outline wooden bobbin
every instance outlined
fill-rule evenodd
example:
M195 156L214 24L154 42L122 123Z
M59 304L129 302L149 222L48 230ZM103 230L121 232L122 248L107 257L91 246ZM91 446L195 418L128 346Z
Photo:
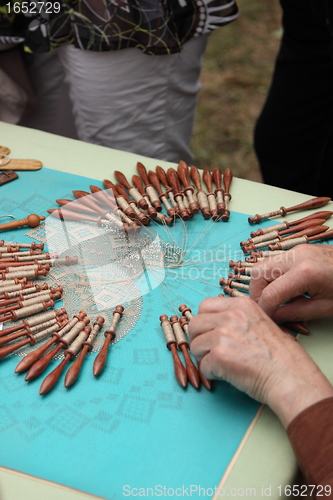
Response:
M230 212L228 208L229 203L232 197L230 193L230 187L233 176L232 172L231 171L229 167L224 173L223 177L224 189L223 200L224 198L224 207L225 205L224 211L222 215L222 220L223 222L227 222L229 220Z
M89 186L89 187L92 194L94 194L94 198L96 202L97 203L114 211L117 207L116 201L113 195L108 191L104 191L99 187L92 185Z
M148 206L147 202L143 196L142 198L142 196L136 188L130 185L125 176L120 172L115 170L114 174L118 182L124 186L128 191L130 196L135 200L140 208L144 210L147 210Z
M18 220L4 224L0 225L0 231L6 231L10 229L14 229L25 226L29 226L33 228L39 225L41 221L45 220L45 216L39 216L35 214L30 214L27 218Z
M151 205L155 208L157 212L160 212L162 209L158 194L154 188L154 187L149 181L146 168L145 167L141 162L137 162L136 168L139 175L146 186L146 192L148 195L150 199Z
M231 288L234 288L242 290L249 291L249 285L244 283L239 283L231 279L227 280L225 278L221 278L220 281L220 286L227 286Z
M178 215L179 209L178 205L175 200L172 189L169 185L167 179L166 174L162 167L158 166L156 166L156 173L161 183L165 188L171 203L172 206L176 211Z
M147 192L145 192L141 178L137 175L133 175L132 178L132 182L133 184L143 197L146 199L148 207L146 212L148 216L154 219L157 217L157 211L152 204L151 200L152 198L155 202L156 205L156 199L159 196L155 193L154 189L154 194L151 195L151 199ZM158 201L160 207L160 203L159 198Z
M126 199L130 206L133 211L133 219L146 226L150 224L150 219L145 214L140 211L137 205L137 202L134 201L129 198L124 187L120 184L116 184L117 188L124 198L125 199Z
M96 337L103 325L105 320L103 316L98 316L96 320L93 325L93 329L91 331L88 338L82 343L82 348L80 354L69 369L66 374L65 381L65 387L67 388L74 384L78 377L80 373L82 365L87 353L91 351Z
M50 373L47 376L42 383L39 393L43 395L49 392L56 384L59 379L62 372L69 361L69 360L73 359L81 347L82 343L88 336L92 327L87 326L82 330L79 333L77 337L71 344L69 348L64 351L64 358L54 370Z
M186 221L189 220L189 213L186 209L183 200L183 193L182 193L177 172L173 169L169 168L167 172L167 180L172 189L175 200L177 203L179 210L179 214L182 219Z
M223 215L225 208L224 199L223 201L224 192L221 186L222 184L222 175L221 171L217 168L213 169L212 177L216 187L215 192L216 197L217 201L217 207L218 213L219 215Z
M25 378L26 381L32 380L41 374L46 368L50 362L59 351L67 349L76 337L90 321L90 320L86 315L83 319L78 321L74 326L70 327L71 322L58 332L55 332L52 339L43 346L43 347L47 346L46 349L50 347L54 342L57 342L57 346L55 347L42 358L35 362L30 368ZM35 353L39 355L41 351L35 350L33 354ZM79 317L82 317L82 314L80 313Z
M111 190L115 198L118 205L124 214L130 218L135 218L135 214L127 199L127 193L125 198L122 192L110 181L105 180L104 182L104 186L109 190L107 191Z
M177 172L180 179L184 187L184 192L188 199L190 211L194 214L197 214L199 211L199 206L198 201L196 201L193 195L194 193L194 189L190 182L190 174L188 166L184 161L180 161L177 168Z
M186 370L190 382L197 390L200 386L200 379L198 371L193 362L188 352L189 348L189 344L186 338L177 316L171 316L170 319L174 334L176 338L178 347L182 352L184 357Z
M182 315L186 317L189 322L193 317L192 312L193 311L184 304L181 304L178 309L182 314Z
M62 327L59 331L55 332L50 340L46 343L24 357L16 367L15 372L21 372L26 370L30 368L36 364L38 359L55 343L60 340L60 338L72 329L78 322L86 317L86 313L82 310L78 315L74 316L72 320ZM40 368L40 373L37 365L28 377L27 380L37 377L44 369L42 364ZM43 359L43 363L45 363L44 357ZM45 367L48 366L46 362Z
M206 186L208 192L207 193L208 202L211 216L214 220L218 219L218 213L216 200L215 195L212 190L212 175L211 173L208 169L204 169L203 174L203 180Z
M181 386L184 388L187 386L187 381L188 377L187 372L182 363L179 357L176 346L177 344L173 331L173 329L168 319L168 315L160 315L161 326L166 340L166 347L170 350L172 354L174 367L174 371L176 378Z
M116 336L116 330L119 322L123 315L124 307L118 304L113 312L113 319L109 329L104 332L105 340L100 352L99 352L94 361L93 372L94 376L98 376L103 370L106 364L109 350L109 346L112 340L114 340Z
M202 383L208 390L212 390L212 381L206 378L201 371L200 366L200 362L197 360L198 371L200 379ZM180 324L184 331L187 337L188 338L189 338L188 329L188 321L186 317L185 316L181 316L179 320Z
M1 240L0 243L0 247L12 246L22 248L26 248L34 250L37 249L43 250L44 248L44 243L38 243L34 242L30 243L7 242L6 242L3 240Z
M224 292L233 297L248 297L248 295L244 293L243 293L238 290L234 288L230 288L229 286L225 286L224 288Z
M167 212L170 217L175 217L177 213L177 210L171 206L167 198L167 194L163 192L161 188L159 179L156 173L152 171L148 171L148 178L151 184L153 185L159 196L159 198L164 205Z
M332 199L327 197L317 197L300 204L293 206L288 208L282 207L277 211L264 214L261 215L257 214L253 217L249 217L248 220L250 224L260 223L261 221L272 217L280 216L280 215L284 216L288 213L293 211L304 210L322 207L328 203Z
M198 201L202 214L205 219L209 219L210 217L209 203L206 194L202 189L199 171L198 170L195 166L192 166L190 170L190 175L194 183L197 190L197 193Z
M56 331L61 327L57 324L55 324L48 328L43 330L35 335L30 333L26 333L19 336L26 336L27 338L15 343L5 347L0 347L0 359L1 359L12 353L22 347L28 344L33 345L39 340L42 339Z
M236 281L236 280L244 282L249 283L251 279L251 276L244 275L240 274L236 274L230 273L228 274L228 278L234 280L232 281Z

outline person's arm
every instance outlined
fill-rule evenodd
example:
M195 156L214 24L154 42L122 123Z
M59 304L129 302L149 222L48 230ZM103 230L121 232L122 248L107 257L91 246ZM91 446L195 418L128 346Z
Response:
M299 321L321 317L333 317L333 246L329 245L300 245L282 254L263 260L253 266L250 287L250 297L271 317L277 322L292 321Z
M191 343L191 351L196 358L201 361L201 369L205 376L211 379L226 380L255 399L270 406L286 428L302 411L319 401L333 396L333 387L311 358L300 345L280 330L255 302L248 298L211 298L203 301L200 305L198 315L193 318L188 326Z
M312 489L315 498L333 498L333 397L330 398L322 400L309 407L295 417L288 427L287 432L301 470L307 483L308 487L302 490L310 494Z

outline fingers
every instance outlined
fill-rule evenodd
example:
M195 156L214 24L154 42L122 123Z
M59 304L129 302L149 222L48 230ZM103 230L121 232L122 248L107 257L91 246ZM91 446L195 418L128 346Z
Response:
M277 322L298 321L305 321L316 318L331 317L333 316L333 302L330 298L326 300L322 299L317 299L302 297L290 303L280 306L273 315L272 319Z
M250 286L250 297L256 302L258 302L265 288L272 282L290 270L295 264L295 252L288 251L284 254L268 258L258 263L253 267L252 272Z
M302 264L293 268L270 283L263 289L261 295L258 300L258 304L268 316L272 317L272 316L281 304L284 304L296 296L306 294L309 290L309 277L311 279L311 274L309 269L303 269L305 264Z

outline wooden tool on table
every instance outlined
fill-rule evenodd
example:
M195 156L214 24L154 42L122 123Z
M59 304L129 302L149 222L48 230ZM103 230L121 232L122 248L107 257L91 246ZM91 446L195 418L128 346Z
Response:
M224 198L224 211L222 215L222 221L226 222L229 220L230 212L228 208L229 202L231 200L230 187L233 176L232 172L229 167L224 173L223 177L224 189L223 200Z
M193 214L197 214L199 211L199 205L197 201L195 201L193 196L194 190L193 186L190 183L190 175L188 165L184 161L180 161L177 168L177 172L180 179L184 187L184 192L188 199L189 203L189 208Z
M50 373L47 376L42 383L39 394L43 395L49 392L56 384L60 376L66 365L70 360L74 358L81 347L83 342L87 339L89 335L91 330L91 326L86 326L79 332L77 336L72 342L69 346L64 352L64 358L56 368Z
M45 220L44 216L39 217L39 216L35 214L31 214L25 219L18 220L14 221L4 224L0 225L0 230L3 231L10 229L15 229L27 225L31 227L35 227L39 225L41 221Z
M36 341L40 340L49 335L59 330L66 323L66 319L64 323L56 323L49 327L35 334L28 333L24 334L27 338L20 341L16 343L0 348L0 359L1 359L12 353L18 349L28 344L32 345L36 343Z
M213 219L214 220L218 219L218 215L217 206L215 195L212 191L212 176L211 172L207 169L204 169L203 174L203 180L206 186L208 192L207 195L210 211L211 215Z
M264 227L266 228L261 228L256 231L252 231L250 234L251 238L257 237L258 236L263 235L274 230L278 231L286 229L291 227L296 226L304 222L315 219L323 219L327 220L329 218L333 215L333 211L319 211L300 219L290 222L286 221L270 226ZM295 231L298 229L294 227Z
M19 159L12 159L5 155L1 155L0 151L0 156L2 156L0 159L0 170L29 171L33 171L38 170L42 168L42 164L39 160Z
M178 309L182 314L182 318L180 318L180 323L188 338L188 323L193 317L191 309L189 308L184 304L181 304ZM201 372L200 365L200 361L197 360L197 362L198 370L201 381L205 387L209 390L213 389L212 388L212 381L206 378L204 374Z
M223 214L225 207L224 200L223 198L224 192L221 186L222 184L222 175L221 171L217 168L213 169L212 177L216 187L215 192L216 197L217 201L217 206L218 214L221 215Z
M186 339L182 328L176 315L170 317L170 322L173 329L174 334L176 338L178 347L182 352L184 357L186 370L190 383L198 390L200 386L200 379L198 371L193 362L188 352L189 348L189 344Z
M118 324L120 320L123 315L124 307L118 304L113 312L113 320L111 325L109 329L104 332L105 340L101 350L96 357L94 363L93 368L93 372L94 376L98 376L103 370L107 361L109 346L111 342L116 336L116 329Z
M205 219L209 219L210 217L209 203L208 200L206 193L202 190L200 175L198 169L194 166L192 166L190 172L191 177L194 183L197 190L197 195L199 204L202 214Z
M197 360L198 371L200 379L202 383L206 388L206 389L211 390L212 388L212 381L206 378L204 374L201 371L200 366L200 362ZM185 316L181 316L179 320L180 324L184 331L188 339L188 321L186 317Z
M163 332L167 343L166 344L167 348L171 351L173 359L175 375L180 385L184 388L186 387L188 378L187 372L180 359L177 350L177 342L173 332L173 330L167 315L161 315L159 319L160 319Z
M17 371L23 371L29 366L30 368L25 378L28 381L33 379L40 375L46 368L55 355L62 349L67 349L69 345L79 333L90 321L85 312L82 311L77 315L66 325L58 332L55 332L50 340L38 349L27 355L17 367ZM58 345L54 348L42 358L38 359L54 342L58 342Z
M144 165L140 162L137 162L137 171L142 180L146 186L145 190L148 195L150 199L151 205L155 208L157 212L160 212L162 209L158 194L152 184L150 184L146 169Z
M279 210L261 215L257 214L253 217L248 217L248 222L251 224L259 223L260 222L271 217L281 216L285 216L287 213L300 210L304 210L322 207L328 203L332 199L328 197L317 197L297 205L288 208L282 207Z
M65 387L69 387L74 384L78 377L81 370L82 365L87 353L91 351L93 346L94 341L98 333L102 327L105 320L103 316L98 316L94 324L90 334L88 338L83 342L82 347L80 354L69 369L66 374L65 381Z

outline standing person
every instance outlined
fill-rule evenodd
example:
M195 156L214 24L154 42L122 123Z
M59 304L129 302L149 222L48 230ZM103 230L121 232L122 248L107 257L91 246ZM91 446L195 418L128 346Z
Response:
M283 36L280 51L277 57L273 78L266 102L256 125L254 143L265 183L284 188L312 195L329 196L333 195L333 19L333 2L329 0L280 0L283 11Z
M52 0L52 7L49 14L20 13L13 18L0 13L0 34L7 33L0 40L10 42L10 34L23 42L29 53L25 57L31 80L37 96L38 106L33 114L21 121L22 125L71 136L89 142L166 160L177 162L182 159L189 163L193 160L189 145L192 132L201 66L201 58L206 46L208 34L213 30L236 19L239 13L234 0L154 0L137 2L133 0L71 0L67 2ZM0 0L4 7L8 5L5 0Z

